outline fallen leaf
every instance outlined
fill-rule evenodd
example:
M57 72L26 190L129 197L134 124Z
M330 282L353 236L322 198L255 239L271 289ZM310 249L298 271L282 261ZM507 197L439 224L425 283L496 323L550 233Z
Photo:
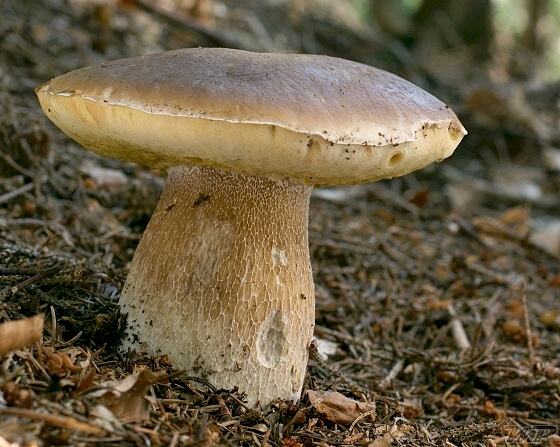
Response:
M507 103L498 92L487 88L478 88L469 92L465 100L467 109L472 113L475 121L480 125L491 128L496 128L502 123L510 118L510 111Z
M413 192L412 196L407 197L409 202L416 206L420 208L424 207L428 202L430 197L430 191L427 189L421 189Z
M283 447L303 447L303 444L299 442L296 438L292 437L288 438L286 438L281 440Z
M393 441L396 441L396 445L405 445L407 444L402 442L402 439L409 437L411 433L415 433L417 429L413 426L405 424L394 424L390 426L384 425L376 427L373 432L379 436L375 438L373 442L368 445L368 447L389 447L393 445Z
M8 405L23 408L31 408L36 399L36 395L33 390L24 388L17 383L13 381L9 381L0 386L0 391Z
M551 287L560 287L560 273L558 273L549 280L548 285Z
M123 427L120 421L116 417L108 408L103 405L99 404L94 406L89 412L90 421L95 425L101 428L107 432L112 433L116 432L118 433L123 431Z
M365 434L362 432L356 432L344 438L344 443L347 444L353 444L361 440L365 437Z
M105 406L111 410L113 414L123 422L137 422L149 419L149 402L147 399L147 393L149 386L167 379L168 375L164 373L155 373L147 369L128 376L111 389L105 392L100 398Z
M558 316L558 310L556 309L551 309L544 312L539 315L539 321L545 325L550 327L554 327L556 325L556 321Z
M507 210L499 217L499 221L513 229L516 233L525 238L528 235L531 228L529 222L529 213L528 209L522 206L517 206Z
M556 219L548 221L535 223L536 228L531 235L529 240L536 245L542 248L546 251L553 254L558 255L560 254L560 220Z
M29 423L21 419L13 418L7 418L7 419L0 421L0 447L40 446L44 443L37 438L37 430L30 430Z
M482 199L482 195L470 181L466 181L462 182L452 183L446 186L446 191L451 203L452 210L456 213L462 216L469 216L480 203Z
M51 374L56 374L60 376L64 375L68 372L78 371L82 369L80 366L75 366L72 361L70 357L65 353L60 351L56 351L54 347L45 347L43 351L46 357L46 361L48 369Z
M329 356L335 354L338 347L338 344L329 340L318 338L314 340L316 340L317 350L323 360L327 360Z
M542 158L544 166L548 169L553 171L560 172L560 149L552 147L547 147L542 152Z
M332 422L343 425L350 425L353 421L364 413L372 411L375 416L375 404L367 402L359 402L349 398L337 392L327 391L316 391L308 390L307 396L311 404L320 415Z
M520 321L511 319L504 321L501 327L502 331L506 337L510 339L519 343L527 343L527 332L524 325L522 325ZM534 347L537 347L539 340L538 334L532 332L531 337L531 342Z
M92 367L87 373L83 373L79 378L76 387L76 392L79 393L83 392L89 389L93 385L95 376L95 368Z
M505 335L509 338L519 341L523 338L525 338L526 334L524 326L519 321L515 320L506 320L502 325L502 330Z
M392 443L392 438L390 434L389 433L385 433L385 434L376 438L373 442L368 445L368 447L391 447Z
M420 418L423 414L423 409L422 404L414 400L410 399L406 399L399 404L399 408L403 415L406 419L411 420Z
M42 335L44 320L44 314L39 314L33 317L14 321L10 321L0 324L0 357L12 351L23 348L40 340Z
M197 446L204 447L209 447L214 446L219 438L220 432L220 428L218 424L212 423L205 427L202 433L201 439L197 444Z
M91 184L92 188L88 188L86 182L84 182L84 186L89 189L96 189L99 187L106 187L114 190L122 188L127 184L128 180L127 176L120 170L99 167L90 162L86 162L80 167L81 172L88 176L93 183Z
M507 310L511 317L516 317L520 318L523 317L524 313L524 309L521 300L517 299L513 299L508 303Z
M487 415L497 420L505 420L506 416L506 412L502 409L496 408L493 402L489 400L487 400L484 404L484 410Z

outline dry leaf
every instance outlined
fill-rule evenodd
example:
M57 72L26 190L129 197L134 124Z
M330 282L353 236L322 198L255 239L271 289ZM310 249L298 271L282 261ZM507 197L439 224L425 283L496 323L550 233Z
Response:
M495 407L495 406L492 401L488 400L484 403L484 410L487 415L492 417L497 420L505 420L507 413L503 410Z
M293 437L289 437L291 438L286 438L282 440L281 441L283 447L303 447L303 444L298 441L297 438Z
M511 317L516 317L520 318L523 317L524 313L524 309L521 300L517 299L513 299L508 303L507 310Z
M99 167L90 162L86 162L80 168L81 172L87 175L93 182L94 187L89 189L96 189L96 187L106 187L110 189L117 190L127 185L128 180L127 176L120 170ZM84 181L84 186L87 186Z
M0 392L3 396L5 401L9 406L13 406L21 408L31 408L36 399L36 395L33 390L29 389L23 388L17 383L13 381L9 381L0 386Z
M386 433L382 436L380 436L375 439L372 443L367 446L369 447L391 447L392 443L392 438L390 434Z
M309 390L306 395L312 405L320 415L332 422L343 425L350 425L353 421L364 413L371 411L375 411L375 404L367 402L359 402L349 398L337 392L325 391L315 391Z
M500 216L499 220L504 224L508 226L514 230L518 234L523 237L527 237L529 233L530 229L529 220L529 210L522 206L517 206L507 210Z
M323 360L327 360L329 356L335 354L338 347L338 344L329 340L318 338L316 338L317 351Z
M344 443L347 444L354 444L357 442L362 440L365 436L366 435L362 432L356 432L344 438Z
M518 320L508 319L502 324L501 328L504 335L510 339L519 343L527 343L527 332L524 325ZM537 347L539 343L539 337L537 333L531 333L531 343L533 347Z
M42 335L44 320L44 314L39 314L30 318L14 321L10 321L0 324L0 357L12 351L23 348L40 340Z
M514 339L518 341L526 337L525 327L519 321L515 320L506 320L502 325L502 330L505 335L509 338Z
M407 198L409 202L416 206L420 208L424 207L428 202L430 197L430 191L427 189L420 189L412 192L414 193L408 197Z
M29 423L19 418L9 418L0 421L0 447L19 447L41 446L44 444L37 438L37 430L29 430Z
M212 423L205 427L202 434L202 438L197 444L197 446L202 447L209 447L215 445L219 437L220 431L220 427L216 423Z
M374 433L378 435L373 442L368 445L368 447L389 447L393 445L392 442L396 440L397 445L407 445L401 441L403 438L407 438L412 433L416 433L416 428L410 425L404 424L394 424L390 426L382 425L374 429Z
M123 427L120 421L116 417L108 408L103 405L99 404L90 409L89 414L89 420L95 425L101 428L109 433L118 433L123 431Z
M91 367L87 373L82 373L82 374L79 378L76 387L76 392L79 393L83 392L89 389L93 385L95 377L95 368Z
M467 109L472 113L475 122L485 127L496 128L503 122L509 119L510 113L507 102L503 99L499 93L487 88L477 88L469 93L465 100Z
M118 418L123 422L134 422L147 420L149 417L149 402L146 397L149 386L162 381L169 377L164 373L155 373L149 370L142 370L141 372L129 375L113 388L101 396L103 402L113 413Z
M551 309L544 312L539 315L539 321L545 325L551 327L552 327L556 326L557 322L558 314L558 310L556 309Z
M560 255L560 220L554 218L553 220L541 222L535 222L535 231L531 234L530 239L531 242L548 252L556 255Z
M560 273L558 273L549 280L548 285L551 287L560 287Z
M560 172L560 149L552 147L547 147L542 152L542 158L544 166L548 169L553 171Z
M46 362L48 369L51 374L56 374L60 376L64 375L68 372L78 371L82 369L80 366L75 366L72 361L70 357L65 353L60 351L56 351L54 347L45 347L43 351L46 357Z
M483 197L471 181L463 181L461 182L452 183L446 186L446 191L452 206L452 210L456 213L462 216L467 216L471 214L480 203Z

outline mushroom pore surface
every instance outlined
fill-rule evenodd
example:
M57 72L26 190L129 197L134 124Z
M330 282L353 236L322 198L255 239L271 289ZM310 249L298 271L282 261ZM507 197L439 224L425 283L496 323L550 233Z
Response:
M218 387L231 388L235 386L247 393L249 403L254 405L259 401L266 405L277 398L295 401L301 392L314 325L314 289L309 256L307 231L309 198L312 187L290 180L276 180L221 171L207 167L175 167L170 170L167 184L137 249L120 301L123 311L127 313L131 332L127 337L127 346L138 347L144 342L151 354L166 353L175 367L186 370L187 374L201 376Z

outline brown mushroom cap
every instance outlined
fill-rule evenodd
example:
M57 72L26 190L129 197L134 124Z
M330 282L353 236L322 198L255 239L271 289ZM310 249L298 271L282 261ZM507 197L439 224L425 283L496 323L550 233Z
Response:
M88 148L102 155L119 158L158 168L180 165L204 165L251 175L263 175L275 178L290 177L310 185L327 185L357 183L402 175L449 156L466 133L456 116L445 104L418 87L390 73L362 64L326 56L251 53L237 50L213 49L185 49L112 62L71 72L53 79L36 90L42 106L51 120L67 134Z

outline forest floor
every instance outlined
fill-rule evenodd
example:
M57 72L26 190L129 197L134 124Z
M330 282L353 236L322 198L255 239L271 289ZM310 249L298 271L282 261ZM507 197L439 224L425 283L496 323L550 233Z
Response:
M197 17L152 7L145 1L3 0L0 7L0 323L45 314L42 341L0 357L0 446L74 445L233 445L285 447L351 445L560 445L560 201L559 84L493 81L480 67L453 65L446 71L414 64L406 49L350 23L330 20L327 11L292 11L282 2L262 2L256 11L242 1L226 1L210 15ZM165 181L161 173L132 164L97 157L64 136L43 115L32 90L58 74L106 60L189 46L226 46L261 51L314 52L349 58L391 70L430 90L456 110L469 133L451 159L408 176L374 184L314 190L310 210L310 248L317 296L316 339L301 400L296 405L279 402L266 411L247 408L240 394L176 373L165 357L118 353L124 322L116 305L136 246L154 208Z

